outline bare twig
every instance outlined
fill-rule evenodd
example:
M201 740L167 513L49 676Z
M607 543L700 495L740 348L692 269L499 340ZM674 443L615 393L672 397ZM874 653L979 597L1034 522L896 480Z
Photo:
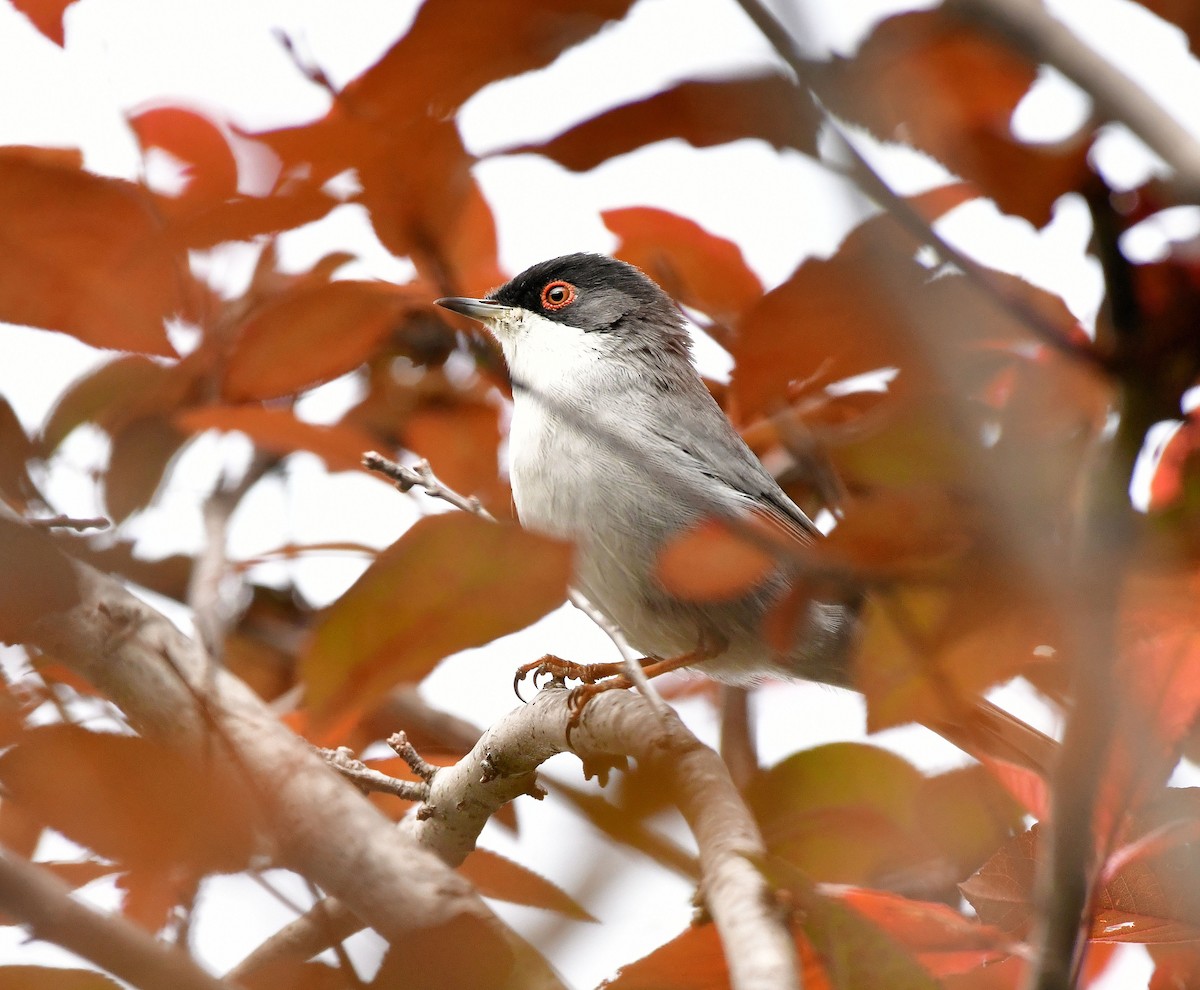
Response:
M484 824L501 806L530 790L540 764L557 753L571 751L590 762L612 761L615 753L635 757L641 769L667 780L671 795L692 828L699 849L704 899L725 947L733 988L775 990L799 986L793 942L784 919L772 908L770 891L757 865L765 853L760 834L718 755L697 741L676 716L667 721L643 698L627 692L610 692L592 701L568 741L566 728L571 715L565 689L546 688L528 704L509 713L487 730L471 752L454 766L439 769L431 780L427 815L412 815L405 824L421 847L434 851L448 864L458 864L471 851ZM283 954L311 955L323 949L330 930L294 923L237 967L234 975L245 975ZM356 923L341 907L325 903L340 938L355 930Z
M1020 293L1010 290L1007 283L993 278L990 270L948 242L915 207L891 188L858 150L835 118L826 111L826 122L850 162L850 169L846 176L855 182L863 193L884 209L916 239L934 248L942 257L960 269L969 282L1008 311L1051 347L1100 368L1107 368L1107 360L1097 349L1064 336L1059 327L1048 319ZM820 88L807 62L789 33L760 0L738 0L739 4L807 89L820 96Z
M362 460L363 466L392 480L399 490L406 493L415 487L421 488L431 497L441 499L462 510L490 521L496 521L476 496L464 496L445 484L434 474L428 461L423 459L413 468L406 467L388 459L377 452L371 451L364 454Z
M160 942L122 917L93 910L74 898L70 886L51 873L0 846L0 909L27 924L37 938L64 947L112 974L143 990L232 990L234 985L209 976L183 952Z
M111 521L105 517L75 518L64 515L58 515L53 517L43 518L26 518L25 522L31 527L45 529L61 528L82 531L93 529L103 530L111 527Z
M391 794L406 801L422 802L426 799L428 792L427 784L392 777L372 769L355 757L352 751L346 747L340 747L336 749L316 748L318 752L330 767L363 791Z
M433 780L438 768L422 758L403 731L397 731L388 738L388 744L419 778L427 785Z
M1084 43L1064 24L1049 13L1043 4L1034 0L949 0L943 5L946 10L999 34L1032 60L1053 66L1078 85L1094 102L1101 115L1126 126L1152 149L1176 174L1169 182L1184 202L1200 202L1200 143L1140 85Z

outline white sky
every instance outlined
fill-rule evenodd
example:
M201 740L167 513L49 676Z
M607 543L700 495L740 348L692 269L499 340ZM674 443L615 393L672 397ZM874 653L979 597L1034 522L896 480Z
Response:
M0 91L12 95L0 102L0 143L81 146L89 169L134 178L142 166L122 114L148 102L194 105L250 130L303 122L326 112L329 96L301 76L270 32L279 27L339 85L372 63L408 25L418 5L410 0L202 0L84 0L68 10L66 52L39 35L9 6L0 2ZM598 219L601 209L653 204L674 210L739 243L768 286L782 281L804 255L831 253L862 207L844 187L799 153L775 153L754 141L699 152L676 141L646 148L578 176L534 155L484 160L475 169L498 217L502 261L511 272L565 250L610 250L616 241ZM490 86L466 103L458 119L469 149L478 153L546 138L616 102L651 94L667 81L732 72L762 63L769 50L731 0L642 0L628 19L537 73ZM622 872L628 856L612 850L586 864L575 861L576 844L558 838L588 829L567 812L541 805L521 808L522 841L489 827L483 844L529 864L572 891L590 875L621 877L587 900L602 926L567 925L570 936L552 955L573 985L589 986L610 973L612 960L630 960L680 931L690 915L687 885L656 872ZM314 458L292 458L285 481L259 485L235 518L231 552L246 557L285 543L347 539L384 546L433 503L403 498L378 481L350 474L327 476ZM956 211L943 225L944 233L985 261L1059 291L1085 321L1095 313L1100 283L1096 267L1082 257L1090 226L1081 203L1066 201L1042 233L977 203ZM1200 76L1179 35L1125 0L1058 0L1048 5L1112 60L1131 73L1195 130L1200 131ZM546 651L595 660L612 656L610 643L584 619L565 611L487 649L449 658L427 682L432 701L485 725L512 707L509 683L514 665ZM63 384L110 356L61 335L0 325L0 388L30 431L38 428ZM192 549L201 539L197 504L224 464L244 462L247 446L240 439L206 436L185 454L159 504L127 525L147 556ZM768 763L804 746L862 734L862 702L849 694L797 683L761 693L760 745ZM223 880L209 892L218 909L200 912L195 943L213 966L224 970L286 916L266 899ZM343 247L361 255L356 277L407 278L410 267L383 251L359 207L346 207L284 240L281 257L294 269ZM108 456L103 436L85 428L66 444L45 481L58 510L81 515L99 512L87 474ZM1086 101L1055 73L1046 73L1018 112L1017 128L1025 136L1051 140L1067 132L1086 112ZM882 0L814 1L805 8L832 48L848 53L869 24L895 5ZM323 558L280 566L314 600L327 602L351 582L363 566L355 559ZM1104 138L1096 156L1108 175L1125 184L1139 183L1155 160L1118 129ZM939 166L914 153L872 151L903 192L924 188L945 178ZM958 754L920 729L889 732L879 740L928 766L953 766ZM1150 257L1168 236L1186 236L1200 227L1193 210L1178 212L1130 237L1129 248ZM301 413L318 422L336 416L356 395L353 383L342 380L305 401ZM197 261L217 284L237 286L251 253L233 248ZM1132 951L1107 987L1144 985L1148 968L1141 953ZM498 907L504 917L533 938L548 917L531 909ZM687 703L683 713L704 739L713 739L716 727L702 706ZM29 961L37 957L0 930L0 961ZM719 374L729 362L714 344L701 352L706 369ZM560 758L557 773L577 781L578 765ZM1025 703L1017 686L1002 699L1016 707Z

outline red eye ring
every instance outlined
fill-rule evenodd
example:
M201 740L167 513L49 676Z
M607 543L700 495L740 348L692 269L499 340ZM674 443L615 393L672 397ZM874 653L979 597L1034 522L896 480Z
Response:
M541 303L544 309L550 311L559 310L571 304L576 299L576 288L568 282L561 280L556 280L546 284L541 293Z

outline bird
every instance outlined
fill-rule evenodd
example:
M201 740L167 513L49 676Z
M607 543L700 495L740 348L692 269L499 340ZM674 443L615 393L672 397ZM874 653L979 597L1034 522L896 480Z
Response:
M643 655L648 676L687 666L725 683L746 684L776 675L844 687L853 686L853 655L863 597L862 588L843 584L833 595L795 598L822 533L755 456L713 397L694 364L690 336L681 308L637 267L603 254L574 253L535 264L481 298L445 297L436 305L481 323L501 346L512 385L513 405L509 435L509 479L519 522L530 530L572 542L577 550L573 584ZM717 600L684 598L663 584L657 565L664 551L685 534L713 518L767 532L776 559L756 583ZM577 719L588 699L600 691L629 685L618 664L580 664L547 657L517 671L567 676L585 682L574 694ZM794 636L787 650L770 645L763 624L783 605L795 611ZM1010 715L984 702L984 728L972 726L974 736L1008 733ZM1048 758L1038 733L1014 718L1035 737L1017 740L1018 750L1036 749L1038 762Z

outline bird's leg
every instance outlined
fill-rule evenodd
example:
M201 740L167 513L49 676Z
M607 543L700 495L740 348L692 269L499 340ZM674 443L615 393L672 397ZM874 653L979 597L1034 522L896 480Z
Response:
M605 678L609 678L621 675L624 668L623 662L606 662L587 664L578 663L547 654L538 660L519 667L515 673L513 685L515 693L521 699L520 688L521 682L532 673L536 689L539 677L548 676L553 680L562 681L569 679L582 681L584 685L590 685ZM648 656L637 661L645 668L658 660Z

